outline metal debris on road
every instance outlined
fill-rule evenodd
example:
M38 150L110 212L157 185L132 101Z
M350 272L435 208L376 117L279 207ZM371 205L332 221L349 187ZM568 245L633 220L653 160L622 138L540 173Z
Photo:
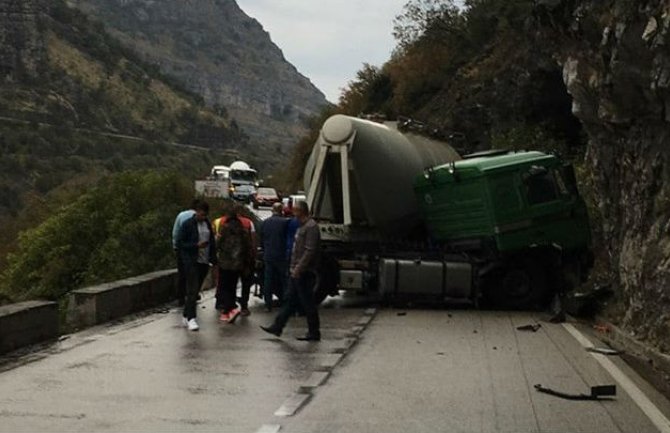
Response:
M603 400L612 400L612 397L616 396L616 385L604 385L591 387L591 391L590 394L572 394L559 391L544 387L539 384L537 384L533 387L539 392L550 395L569 400L580 400L584 401Z
M586 350L590 352L606 355L619 355L623 353L623 351L619 350L611 349L607 348L591 347L587 347Z
M541 324L537 323L538 324L531 324L519 326L516 329L520 331L523 331L536 332L541 328Z

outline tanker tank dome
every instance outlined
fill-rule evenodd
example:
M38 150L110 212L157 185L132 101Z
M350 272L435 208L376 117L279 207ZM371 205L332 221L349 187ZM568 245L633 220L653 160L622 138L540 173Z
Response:
M330 144L343 144L352 136L355 130L354 125L350 117L343 115L334 115L325 122L322 128L322 136L325 141Z
M249 164L243 161L235 161L229 166L230 170L234 170L249 171L253 169L249 166Z

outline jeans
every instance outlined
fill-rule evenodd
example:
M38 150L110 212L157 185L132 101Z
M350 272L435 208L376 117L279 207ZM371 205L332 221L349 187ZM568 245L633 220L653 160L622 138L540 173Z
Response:
M209 271L209 265L195 262L184 262L185 278L186 300L182 316L189 320L197 317L197 299L202 285Z
M283 305L272 326L272 328L279 331L283 330L291 316L293 316L300 305L304 310L308 327L308 335L316 337L320 337L320 321L314 295L314 289L316 282L316 274L309 272L305 272L298 278L290 278L288 288Z
M227 313L237 307L236 298L237 283L240 276L240 271L234 270L226 270L219 268L219 277L217 286L216 303L216 307L226 313Z
M264 289L263 287L264 300L266 308L272 308L272 295L275 294L281 301L286 290L286 284L287 280L286 273L287 266L286 261L265 261L264 266Z

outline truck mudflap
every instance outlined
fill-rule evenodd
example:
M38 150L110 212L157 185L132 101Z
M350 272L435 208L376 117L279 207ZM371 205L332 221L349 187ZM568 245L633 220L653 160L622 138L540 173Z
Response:
M474 297L473 270L472 264L463 262L408 260L389 258L382 258L379 263L379 293L384 297L396 297L405 295L438 297L446 301L475 301Z

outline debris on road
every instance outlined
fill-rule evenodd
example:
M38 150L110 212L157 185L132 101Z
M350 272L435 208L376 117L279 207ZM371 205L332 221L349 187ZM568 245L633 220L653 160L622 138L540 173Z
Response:
M586 350L590 352L606 355L619 355L623 353L623 351L622 350L618 350L606 348L592 347L587 347Z
M535 324L531 324L519 326L516 329L520 331L523 331L536 332L541 328L541 324L537 323Z
M593 328L594 330L600 333L609 333L610 331L609 326L606 324L597 324L593 326Z
M595 400L611 400L616 394L616 385L604 385L591 387L591 394L572 394L554 390L543 386L539 384L537 384L533 387L539 392L565 399L572 400L592 401Z
M405 316L408 314L405 312L399 312L398 311L397 316Z
M597 315L602 309L609 299L613 296L614 292L611 287L611 284L597 285L588 291L571 293L566 296L565 303L566 312L575 317L587 318L591 318Z

